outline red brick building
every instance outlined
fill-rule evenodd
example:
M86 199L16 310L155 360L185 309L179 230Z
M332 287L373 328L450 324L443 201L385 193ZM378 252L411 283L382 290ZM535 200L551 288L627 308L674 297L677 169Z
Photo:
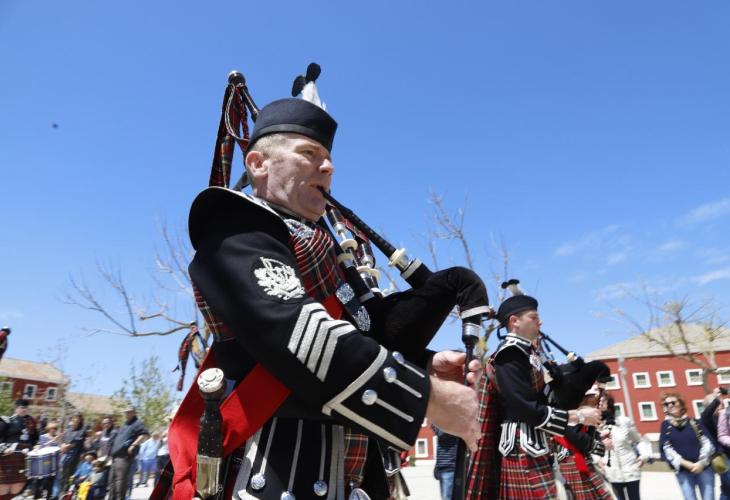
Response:
M431 424L426 417L422 423L422 427L419 431L418 437L414 446L409 450L408 454L416 459L420 462L424 460L435 460L436 456L436 436L432 429Z
M30 401L30 412L35 415L53 414L69 383L68 377L56 367L49 363L42 363L5 357L0 362L0 391L9 391L12 400L24 398Z
M704 406L705 391L702 381L702 372L699 366L672 355L665 349L639 335L591 353L584 358L588 360L602 360L608 365L614 375L613 380L607 387L609 393L615 400L619 411L633 419L640 433L647 435L653 441L657 441L659 428L664 417L660 400L662 392L677 392L683 396L688 406L688 413L698 418ZM705 333L699 325L690 325L688 329L690 352L714 352L715 358L718 368L728 368L726 373L710 374L708 382L711 389L720 386L730 384L730 330L725 330L710 346ZM682 351L676 334L673 338L677 343L677 353Z

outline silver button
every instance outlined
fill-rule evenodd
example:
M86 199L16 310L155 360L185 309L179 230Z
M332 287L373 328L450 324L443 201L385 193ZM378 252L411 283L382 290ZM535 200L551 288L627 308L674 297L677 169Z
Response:
M326 495L328 491L328 486L326 482L321 480L317 480L313 485L314 493L318 496L322 497Z
M392 352L392 356L399 364L403 364L405 361L403 356L400 352L396 351L394 351Z
M386 382L391 383L395 381L397 377L397 374L395 369L391 367L387 367L383 369L383 375L386 381Z
M280 499L283 500L295 500L295 498L294 494L288 491L286 491L282 493Z
M376 391L368 389L364 391L362 395L362 399L363 403L367 405L371 405L375 403L378 398L378 395Z
M348 500L370 500L370 496L361 489L360 488L356 488L351 491L351 492L348 498Z
M251 486L254 491L259 491L264 488L265 484L266 486L266 481L262 473L256 473L251 479Z

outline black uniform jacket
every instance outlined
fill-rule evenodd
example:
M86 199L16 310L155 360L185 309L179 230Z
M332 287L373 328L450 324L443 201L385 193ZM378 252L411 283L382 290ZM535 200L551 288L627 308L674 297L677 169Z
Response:
M393 448L408 450L415 441L425 415L430 387L427 372L381 344L382 332L372 330L364 334L348 321L333 319L321 304L305 294L297 264L288 243L291 236L280 214L240 193L221 188L208 188L197 197L191 209L189 232L196 254L189 268L192 280L214 313L232 332L236 342L227 342L218 360L227 378L238 381L258 362L291 390L291 394L278 413L277 417L294 417L337 422L382 439Z
M549 405L547 396L544 391L544 381L539 358L530 341L513 334L508 334L502 342L493 356L493 363L496 381L499 391L503 417L502 434L500 438L500 450L505 456L513 451L519 439L522 450L535 456L547 454L550 450L544 434L564 435L568 422L568 412Z
M18 443L18 449L31 448L37 443L39 436L34 424L31 416L27 415L23 416L13 415L11 417L0 417L0 443L4 443L6 446L0 446L0 450L6 449L10 445L14 443Z

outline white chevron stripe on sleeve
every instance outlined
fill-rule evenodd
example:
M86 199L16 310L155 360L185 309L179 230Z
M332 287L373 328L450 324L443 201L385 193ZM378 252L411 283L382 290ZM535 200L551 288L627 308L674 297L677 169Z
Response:
M332 321L331 323L338 323L330 329L319 370L317 372L317 377L323 381L327 374L337 342L340 336L355 331L355 327L348 323L343 321Z
M354 326L345 321L333 320L321 304L315 302L303 305L288 344L288 348L312 373L316 373L317 377L322 381L326 377L337 342L339 337L356 330Z
M315 312L320 311L326 314L324 307L320 303L312 302L314 303L305 304L301 310L288 344L288 349L293 353L297 353L297 348L305 328L310 317Z
M304 364L306 364L306 360L312 344L316 338L326 332L326 326L330 317L326 311L316 311L310 314L301 342L295 353L298 359Z

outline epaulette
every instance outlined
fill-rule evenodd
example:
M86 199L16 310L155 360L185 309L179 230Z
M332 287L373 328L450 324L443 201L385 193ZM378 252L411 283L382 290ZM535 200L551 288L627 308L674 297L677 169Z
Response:
M229 215L235 211L245 218L247 213L263 216L270 222L269 228L273 230L278 229L282 231L281 235L286 241L290 235L282 217L273 209L260 200L245 193L221 187L209 187L198 194L191 207L188 222L189 235L194 249L197 245L205 231L216 218L222 215Z
M529 357L532 353L533 348L531 343L524 339L511 335L507 335L498 346L494 353L494 357L498 356L502 352L507 349L511 347L515 347Z

